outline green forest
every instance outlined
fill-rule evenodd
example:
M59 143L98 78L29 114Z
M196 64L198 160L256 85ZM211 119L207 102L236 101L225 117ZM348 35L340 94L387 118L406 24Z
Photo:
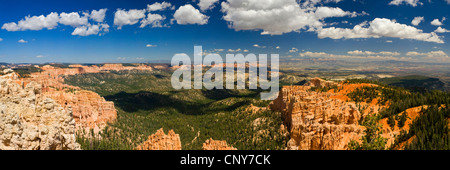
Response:
M88 137L82 133L78 134L78 141L84 149L97 150L110 149L114 150L123 149L132 149L144 141L158 129L163 128L166 133L172 128L181 137L182 149L193 150L201 149L203 143L207 139L226 140L228 144L241 150L263 150L270 149L274 150L285 149L289 136L280 132L282 121L280 113L266 110L253 113L245 109L251 104L260 107L266 107L270 101L259 101L259 90L174 90L170 85L170 71L124 71L116 72L112 71L108 73L84 74L65 77L66 83L99 93L109 101L113 101L118 111L118 118L116 122L111 124L101 133L101 137ZM450 93L436 90L432 91L416 91L384 84L373 80L357 79L352 79L342 82L347 84L360 83L371 83L379 86L359 88L348 94L350 100L357 103L368 102L378 97L380 104L390 104L386 109L380 110L379 115L365 117L361 119L360 123L367 127L366 134L362 139L363 143L350 142L350 149L367 150L393 149L403 142L414 137L413 141L404 149L449 149L449 133L448 126ZM403 113L406 109L425 105L431 106L422 110L422 115L413 121L408 132L403 131L396 138L394 145L390 148L385 148L386 140L381 137L382 130L377 122L381 119L388 118L389 125L403 127L405 122L409 117ZM332 87L310 89L316 91L323 92L340 87L334 86ZM290 82L284 82L282 77L280 84L293 84Z
M277 150L284 149L288 138L287 134L281 134L280 129L282 122L280 113L267 110L254 113L245 109L251 104L261 107L266 107L270 101L260 101L260 90L175 90L171 88L170 81L171 74L166 71L155 71L151 72L139 71L123 71L117 72L78 75L66 77L65 82L98 93L109 101L113 101L118 111L118 118L116 122L109 125L103 132L100 137L78 134L78 140L83 149L96 150L109 150L132 149L147 139L149 135L154 134L158 129L163 128L166 134L171 128L181 137L182 149L191 150L201 150L202 145L207 139L212 138L216 140L226 140L228 144L240 150Z
M397 136L394 144L389 149L396 148L399 144L408 140L413 137L412 142L402 148L410 150L435 150L450 149L449 130L448 123L449 125L450 112L449 108L450 100L450 92L445 92L436 90L430 91L413 91L398 87L391 86L376 82L364 80L349 80L348 83L372 83L380 85L375 87L365 87L359 88L348 94L349 98L357 103L370 101L375 98L381 99L379 102L384 105L389 101L389 107L380 111L376 117L378 121L383 118L388 118L388 123L392 128L395 124L396 119L399 127L403 127L405 122L408 118L404 111L409 108L425 106L429 106L428 108L422 107L421 115L413 121L408 132L403 131ZM379 133L374 132L380 131L379 125L366 123L365 126L374 133L368 133L363 139L377 139L381 138ZM362 146L355 145L355 143L351 143L354 149L362 149L381 148L371 146L370 144L377 145L382 145L383 143L376 140L363 140ZM363 146L370 146L372 147L361 147Z

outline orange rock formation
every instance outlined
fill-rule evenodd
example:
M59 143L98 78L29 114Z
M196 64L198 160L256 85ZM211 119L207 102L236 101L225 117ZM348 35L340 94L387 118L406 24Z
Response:
M231 146L228 146L226 141L214 140L211 138L207 140L203 144L203 145L202 149L205 150L237 150L237 149Z
M387 144L388 146L392 145L395 141L395 136L399 135L402 130L406 131L407 132L409 131L409 127L413 120L420 116L421 114L422 107L425 109L429 106L420 106L418 107L410 108L403 112L404 113L408 116L408 118L405 122L404 126L401 128L398 127L398 122L399 121L395 120L396 124L395 124L394 128L391 128L389 124L386 122L388 122L388 118L381 119L380 121L379 121L382 126L383 132L382 137L383 137L388 139ZM413 140L411 139L408 141L410 142ZM403 148L401 147L400 147L398 148Z
M359 141L364 132L365 127L359 125L359 119L370 114L376 114L388 105L381 106L378 102L378 98L368 102L358 103L360 110L355 103L350 101L347 95L358 88L376 86L378 85L364 83L358 84L344 84L323 80L318 78L314 78L303 86L286 86L282 88L277 99L272 102L269 106L272 110L281 111L284 122L290 134L291 139L288 143L287 149L291 149L314 150L318 149L323 150L343 150L348 149L347 144L352 140ZM387 123L387 120L384 119L379 122L383 127L383 137L388 139L387 148L393 143L396 135L402 130L397 128L392 131ZM311 87L329 87L332 86L338 86L337 90L333 89L327 92L320 92L310 91ZM418 115L412 113L419 108L407 109L408 116L413 119ZM404 124L408 124L403 128L407 128L410 123L410 119Z
M82 90L78 87L65 84L62 76L81 74L88 72L83 67L71 68L58 68L47 65L42 67L44 71L30 74L30 78L22 79L22 83L25 85L29 82L33 81L39 83L42 87L42 94L47 97L52 99L67 110L72 110L73 116L75 120L77 129L87 132L91 129L93 129L94 133L98 133L108 122L114 122L117 117L117 112L115 109L113 102L107 101L96 93L91 91ZM91 70L90 70L92 72L96 72Z
M331 99L332 93L320 93L309 91L310 86L288 86L282 88L278 98L271 103L270 107L272 110L281 111L283 119L290 133L291 139L289 142L288 149L315 150L342 150L347 149L347 144L352 140L359 140L363 134L364 128L357 123L361 116L355 104L337 99Z
M115 121L117 117L117 113L114 106L114 102L105 101L105 99L96 93L91 91L82 90L78 90L73 92L63 91L58 91L48 91L43 94L48 97L54 99L58 103L67 109L71 109L75 120L77 129L82 129L86 131L93 129L96 134L107 125L108 122L111 123Z
M135 148L137 150L181 150L181 143L179 135L177 134L172 130L169 131L167 135L164 132L162 128L158 130L157 131L157 132L148 137L148 140L144 142ZM233 147L228 145L226 141L215 140L211 139L206 140L202 148L204 150L237 150L237 149Z
M179 135L177 134L172 130L169 131L167 135L164 132L162 128L161 128L154 134L148 137L148 140L144 142L135 149L138 150L181 150L181 143Z
M381 105L376 98L371 101L358 103L359 107L353 102L351 102L347 95L358 88L367 87L375 87L378 85L364 83L356 84L342 84L314 78L303 86L287 86L282 88L277 99L272 102L269 107L273 110L282 112L283 119L292 139L288 142L287 149L315 149L336 150L347 149L347 145L352 139L358 141L364 133L364 127L359 125L358 121L362 117L372 114L378 114L379 111L389 106L389 104ZM390 148L394 144L396 136L398 136L402 130L409 131L409 127L413 120L420 116L422 107L426 109L427 105L411 108L399 114L405 114L409 117L402 128L398 128L398 120L395 127L391 128L388 123L388 118L381 119L379 122L382 130L382 137L387 139L386 148ZM313 91L310 91L311 87L329 87L334 85L338 86L337 90L333 89L327 92L318 93ZM405 143L411 142L414 137L400 144L396 149L401 149Z
M32 73L29 78L22 79L19 83L24 86L29 82L34 81L42 85L43 95L53 99L59 104L63 106L66 110L71 108L75 120L77 129L88 131L93 128L94 133L98 133L108 122L115 122L117 115L113 102L106 101L105 99L96 93L91 91L82 90L78 87L65 84L63 76L90 73L98 73L102 71L108 71L112 70L116 71L127 70L145 70L150 71L154 68L150 66L141 64L134 66L124 66L121 64L104 64L103 66L99 67L95 65L91 66L85 66L77 64L78 65L69 65L69 68L59 68L47 65L40 68L45 71Z

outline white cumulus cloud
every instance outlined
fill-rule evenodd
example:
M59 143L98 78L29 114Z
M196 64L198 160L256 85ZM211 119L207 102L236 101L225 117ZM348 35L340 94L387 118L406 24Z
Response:
M145 14L146 10L145 9L141 10L133 9L129 10L117 9L116 13L115 11L114 21L114 25L115 25L120 29L125 25L133 25L137 23L146 16Z
M334 3L337 3L342 1L344 0L304 0L302 4L302 6L314 6L318 4Z
M412 20L411 24L415 26L418 26L424 19L424 17L416 17Z
M339 8L325 7L318 7L316 11L315 10L315 15L318 19L322 19L330 17L342 17L350 15L354 17L355 15L356 17L356 13L351 13L347 11L345 11Z
M183 6L182 6L176 10L175 15L174 13L174 18L177 22L177 23L182 25L191 24L197 24L202 25L207 24L209 17L201 13L200 12L199 10L194 8L192 5L188 4Z
M157 2L151 5L147 5L147 11L151 12L152 11L158 11L168 9L173 9L174 5L173 7L172 4L167 2L163 2L161 3Z
M68 13L63 12L60 14L60 18L59 23L63 24L64 25L68 25L74 27L82 26L83 25L87 25L88 23L88 17L86 16L81 17L78 12L74 12Z
M429 33L425 33L421 30L414 27L403 24L398 23L394 21L384 18L376 18L370 22L368 28L366 23L364 23L357 25L352 29L344 28L337 28L333 27L321 29L318 30L318 37L321 38L344 39L365 38L374 38L387 37L405 39L410 39L422 41L440 43L445 43L437 34L433 32Z
M165 16L163 16L159 14L153 14L149 13L146 18L144 18L141 22L140 28L143 28L147 26L147 25L151 25L151 27L163 27L162 22L162 21L166 19Z
M104 9L96 10L92 10L90 16L89 14L89 18L90 18L95 21L98 22L103 22L106 16L106 12L107 10L106 8Z
M415 7L419 4L419 5L423 5L423 3L421 2L418 1L420 0L393 0L388 4L391 5L396 5L398 6L403 4L407 4L412 6Z
M198 5L202 11L205 11L211 9L215 7L214 4L220 1L218 0L200 0L198 4Z
M450 30L444 29L446 28L439 27L433 32L440 33L445 33L450 32Z
M31 16L33 17L28 16L21 20L17 23L13 22L3 24L2 29L4 29L8 31L16 31L37 30L41 30L45 28L49 30L55 29L58 24L60 18L58 14L59 13L53 12L46 16L42 15L38 16Z
M109 30L109 25L105 24L98 24L96 25L90 25L77 27L72 33L72 35L84 36L95 35L102 35L102 32L108 32Z
M257 1L253 0L229 0L221 3L223 13L225 13L224 19L229 22L229 26L237 31L244 30L262 30L262 34L279 35L295 31L298 32L302 29L310 28L308 29L311 31L324 26L323 19L331 17L340 17L347 16L354 17L361 14L354 12L343 11L342 9L333 7L314 7L310 4L316 4L316 1L308 1L309 4L303 6L298 4L296 0L261 0Z
M37 31L47 28L45 29L51 30L55 28L60 24L70 26L75 28L71 35L77 35L84 36L97 34L102 35L102 34L98 32L108 32L109 26L105 23L93 25L89 23L90 19L97 22L103 22L106 14L105 14L107 9L101 9L99 10L92 10L91 13L87 12L82 12L81 16L79 12L69 12L71 13L62 12L59 14L55 12L50 13L46 16L42 15L38 16L28 16L16 23L12 22L3 24L2 29L9 31L22 31L33 30Z
M430 23L435 26L439 26L443 25L441 21L438 20L440 19L435 19Z

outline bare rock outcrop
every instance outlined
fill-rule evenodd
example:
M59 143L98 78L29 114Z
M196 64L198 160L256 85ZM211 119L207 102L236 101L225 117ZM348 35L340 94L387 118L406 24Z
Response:
M53 100L42 95L42 90L41 86L35 82L30 82L26 84L18 84L18 76L14 72L0 77L0 150L69 150L80 149L80 145L76 143L75 130L75 121L72 116L71 109L66 110L60 105Z
M135 149L138 150L181 150L181 143L179 135L177 134L172 130L169 131L167 135L164 132L162 128L158 130L157 131L157 132L148 137L148 140L144 142Z
M326 92L321 93L310 91L312 85L317 86L322 86L323 82L317 83L313 82L308 86L286 86L282 88L277 99L272 102L269 107L273 110L281 112L284 122L290 134L291 139L288 143L288 149L315 150L343 150L348 149L347 144L352 140L359 140L364 133L364 128L357 123L362 116L354 103L332 98L334 94Z
M70 108L72 111L77 130L81 130L88 134L91 128L96 135L108 124L114 122L117 118L117 113L113 102L107 101L102 97L96 93L91 91L82 90L78 87L65 84L63 76L87 73L95 73L99 71L97 66L90 66L92 67L77 65L71 65L71 68L58 68L47 65L41 68L45 71L32 73L29 78L22 79L21 83L25 85L31 81L38 82L42 87L42 95L52 99L67 110Z
M96 134L108 124L106 123L113 123L117 118L117 111L115 110L114 103L106 100L95 92L83 90L78 90L73 92L59 91L49 91L44 93L44 95L55 100L56 102L60 104L66 108L72 108L73 116L78 130L83 130L88 133L91 128L94 132Z
M47 65L40 67L44 71L32 73L29 78L25 78L21 80L17 80L17 83L25 85L33 81L39 83L42 87L42 95L52 99L66 109L66 110L71 109L76 123L77 130L81 130L86 133L89 133L91 129L96 134L104 128L109 123L114 122L117 118L117 113L113 102L107 101L102 97L96 93L91 91L83 90L78 87L65 84L63 76L91 73L98 73L102 71L142 70L150 71L154 70L150 65L140 64L132 66L124 66L121 64L105 64L100 67L95 65L91 66L87 66L76 64L74 65L69 65L69 68L60 68Z
M209 139L207 139L203 145L202 149L205 150L238 150L230 145L229 147L226 141L214 140L211 138Z
M329 87L339 84L333 81L328 81L315 77L317 78L313 78L303 86L319 87Z

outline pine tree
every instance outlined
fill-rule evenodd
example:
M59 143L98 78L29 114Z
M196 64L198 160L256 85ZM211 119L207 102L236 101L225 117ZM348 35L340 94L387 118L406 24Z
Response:
M365 117L363 125L364 126L366 127L365 134L361 139L362 143L361 144L354 140L350 141L349 145L349 149L354 150L384 150L387 142L387 139L382 137L381 134L382 134L381 125L378 124L378 120L379 120L378 116L374 115L370 115L366 117Z

